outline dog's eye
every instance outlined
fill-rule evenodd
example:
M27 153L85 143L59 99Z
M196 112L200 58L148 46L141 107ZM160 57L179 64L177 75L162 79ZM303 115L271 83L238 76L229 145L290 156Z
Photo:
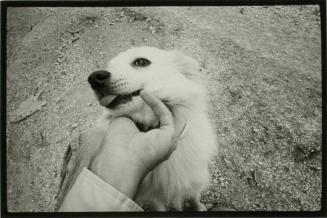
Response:
M132 64L133 66L140 67L145 67L151 64L151 62L147 59L143 58L139 58L135 60L134 60Z

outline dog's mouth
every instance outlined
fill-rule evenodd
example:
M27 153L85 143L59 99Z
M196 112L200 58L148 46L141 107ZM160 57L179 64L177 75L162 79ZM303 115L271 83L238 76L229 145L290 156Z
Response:
M138 96L139 96L141 90L137 90L129 94L119 95L114 94L108 95L105 96L100 99L100 103L101 105L110 109L115 109L117 106L125 104L131 101L132 101L133 97Z

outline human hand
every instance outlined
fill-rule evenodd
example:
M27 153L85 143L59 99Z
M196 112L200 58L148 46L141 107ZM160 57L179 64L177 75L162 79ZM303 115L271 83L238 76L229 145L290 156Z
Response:
M169 158L170 154L176 149L176 137L174 124L172 114L164 104L155 96L145 91L141 91L140 96L145 102L154 112L158 117L160 123L160 127L146 132L140 132L132 120L124 117L117 118L111 122L108 131L104 137L103 142L99 151L90 166L90 170L128 196L133 199L139 184L145 175L161 162Z

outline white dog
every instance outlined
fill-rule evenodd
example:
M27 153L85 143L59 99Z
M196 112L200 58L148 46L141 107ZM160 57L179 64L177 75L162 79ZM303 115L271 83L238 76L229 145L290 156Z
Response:
M216 152L217 146L213 129L208 118L206 92L200 75L198 62L191 58L175 51L169 51L148 47L137 47L122 53L110 61L105 71L95 71L88 79L98 98L101 105L105 107L107 112L100 120L107 123L112 117L124 115L129 117L144 131L158 126L158 121L152 110L146 105L138 94L141 89L145 89L151 92L163 101L172 112L176 129L181 135L178 141L177 149L172 154L169 159L158 166L144 178L137 193L136 201L141 202L145 201L150 203L150 210L165 211L169 207L182 211L186 200L191 201L194 209L200 211L207 209L200 201L201 191L209 184L210 178L208 166Z

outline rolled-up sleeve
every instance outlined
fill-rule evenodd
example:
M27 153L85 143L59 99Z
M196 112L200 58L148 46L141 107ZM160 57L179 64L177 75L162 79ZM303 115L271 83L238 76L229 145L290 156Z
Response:
M144 211L141 207L118 190L94 174L89 170L84 167L81 173L80 173L72 187L65 197L63 202L59 209L59 212L69 212L110 211Z

